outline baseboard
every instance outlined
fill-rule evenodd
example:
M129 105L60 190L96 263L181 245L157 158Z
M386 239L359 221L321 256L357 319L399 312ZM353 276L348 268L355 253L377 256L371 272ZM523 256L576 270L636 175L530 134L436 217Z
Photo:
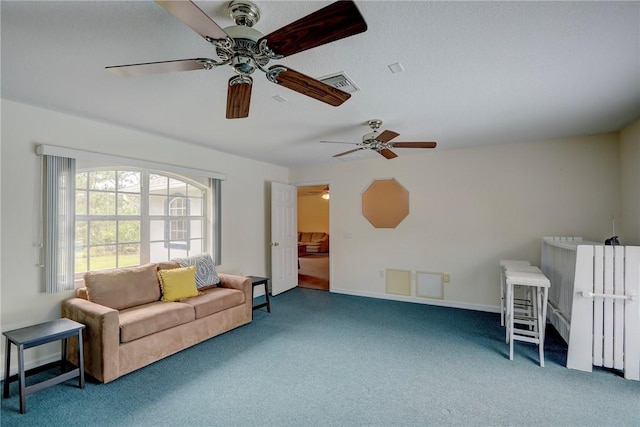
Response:
M415 303L440 306L452 308L456 308L495 313L500 313L500 307L465 303L453 301L448 301L428 299L410 296L406 296L380 293L356 291L349 289L343 289L332 287L329 292L358 296L390 300Z

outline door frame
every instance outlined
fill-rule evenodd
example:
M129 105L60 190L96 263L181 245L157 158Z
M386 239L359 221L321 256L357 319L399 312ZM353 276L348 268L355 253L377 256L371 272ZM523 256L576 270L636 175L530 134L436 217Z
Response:
M333 234L332 229L332 218L333 204L329 198L329 243L329 288L328 292L332 292L331 291L333 280L333 257L332 255L333 251L331 250L332 244L331 242ZM332 185L330 180L327 179L325 180L304 181L291 184L297 187L316 186L321 185L328 186L331 192Z

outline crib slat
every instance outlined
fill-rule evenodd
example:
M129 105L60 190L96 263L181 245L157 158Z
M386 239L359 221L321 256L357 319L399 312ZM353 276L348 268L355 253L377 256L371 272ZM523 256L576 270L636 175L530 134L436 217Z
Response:
M596 366L603 366L603 336L604 332L603 328L604 306L603 300L598 298L593 298L593 364ZM593 292L597 294L604 294L604 252L602 246L595 246L594 249L593 287Z
M603 356L604 360L603 363L606 368L613 368L613 315L613 299L609 298L604 298L604 316L603 335L604 333L603 348L604 351ZM613 275L614 255L613 246L604 246L604 256L604 294L613 294Z
M640 246L627 246L625 256L625 289L626 295L633 295L634 299L625 301L625 327L624 350L624 378L635 380L640 380L640 335L638 332L640 329L640 303L639 299L640 293Z
M623 362L624 356L623 352L624 336L624 300L618 299L614 299L613 304L614 317L613 322L614 329L613 336L613 367L616 369L623 369ZM614 295L625 295L624 266L624 253L625 251L623 246L614 246Z
M579 370L587 372L592 372L592 331L588 325L593 325L593 303L591 299L582 297L582 292L593 292L593 286L594 278L593 274L594 252L594 246L588 245L581 245L577 247L576 264L574 278L574 286L573 301L571 319L571 330L569 336L569 341L567 357L567 368Z

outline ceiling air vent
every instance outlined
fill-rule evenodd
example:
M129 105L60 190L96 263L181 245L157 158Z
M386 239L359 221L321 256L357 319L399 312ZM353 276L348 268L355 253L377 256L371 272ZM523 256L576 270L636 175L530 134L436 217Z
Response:
M351 93L356 92L361 90L345 72L338 72L340 73L333 74L317 79L344 92Z

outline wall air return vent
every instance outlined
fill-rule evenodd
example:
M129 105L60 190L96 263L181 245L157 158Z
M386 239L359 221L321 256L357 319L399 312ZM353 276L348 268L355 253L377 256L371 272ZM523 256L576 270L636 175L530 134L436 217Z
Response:
M347 74L343 72L337 73L322 77L317 79L344 92L351 93L356 92L361 90Z

